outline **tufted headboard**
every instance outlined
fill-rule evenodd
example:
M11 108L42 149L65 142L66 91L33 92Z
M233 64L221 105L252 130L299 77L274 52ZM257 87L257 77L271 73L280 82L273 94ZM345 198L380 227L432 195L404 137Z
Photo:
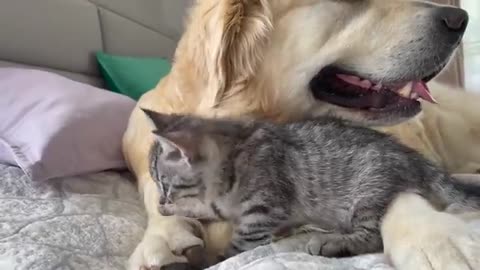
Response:
M171 58L183 29L184 14L187 8L193 0L1 0L0 5L0 66L26 66L53 71L77 80L99 86L103 86L95 58L95 52L101 50L113 54L135 56L155 56Z

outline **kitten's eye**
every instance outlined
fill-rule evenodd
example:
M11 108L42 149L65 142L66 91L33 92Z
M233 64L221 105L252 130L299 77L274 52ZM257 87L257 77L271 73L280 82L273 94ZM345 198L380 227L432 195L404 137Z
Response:
M164 181L168 178L164 175L161 175L160 177L161 181Z

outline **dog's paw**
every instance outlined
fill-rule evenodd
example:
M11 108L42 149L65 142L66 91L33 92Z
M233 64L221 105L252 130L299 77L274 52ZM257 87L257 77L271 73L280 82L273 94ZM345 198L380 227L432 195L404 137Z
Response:
M429 236L424 236L424 242L412 243L412 246L398 249L393 251L390 255L391 260L398 270L471 270L480 269L480 235L473 233L460 233L451 231L451 233L439 234L433 234Z
M306 248L308 253L312 255L317 255L327 257L337 257L342 253L343 249L343 241L341 235L334 234L314 233L308 242Z
M193 270L204 269L207 265L205 259L206 254L204 248L201 246L197 246L186 249L181 257L176 255L165 245L164 239L157 237L151 237L146 241L142 241L137 247L129 259L128 264L128 270Z
M403 195L389 211L382 224L382 234L384 242L385 252L390 258L397 270L469 270L480 269L480 233L476 232L463 220L453 215L436 211L425 201L416 195Z
M185 257L181 256L174 255L168 246L166 241L161 237L157 235L145 235L143 240L139 243L132 255L130 257L128 263L128 270L160 270L162 267L175 264L184 264L189 263Z
M142 240L138 245L128 261L128 270L138 270L181 269L192 269L204 267L205 263L204 260L205 256L201 234L198 230L196 223L189 222L185 219L181 219L177 217L155 217L149 221L149 225Z

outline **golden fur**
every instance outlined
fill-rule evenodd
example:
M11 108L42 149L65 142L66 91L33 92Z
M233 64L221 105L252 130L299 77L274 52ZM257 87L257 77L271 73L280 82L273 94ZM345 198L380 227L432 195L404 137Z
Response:
M176 262L186 262L183 252L191 247L204 245L205 238L211 259L220 253L230 237L230 230L227 224L220 223L204 228L197 221L175 217L161 217L157 211L158 193L149 173L147 156L152 142L151 127L140 107L166 113L191 113L211 117L248 117L263 118L275 121L287 121L320 115L330 114L368 124L397 123L410 119L396 126L380 129L398 136L404 143L417 149L433 160L455 172L474 173L480 168L480 125L479 110L480 97L461 91L452 91L440 85L432 84L434 94L441 104L437 106L425 104L422 115L381 115L347 109L314 99L308 89L308 81L323 67L334 62L364 71L378 79L408 71L397 69L399 65L384 56L413 33L423 36L422 21L412 21L412 14L425 17L425 11L411 1L358 0L199 0L192 9L185 33L179 43L171 73L160 82L156 88L142 96L132 114L124 138L124 154L130 169L137 176L139 192L143 195L149 221L145 236L130 258L130 269L165 265ZM446 270L442 267L427 268L420 262L414 267L402 260L406 243L409 248L422 247L415 239L432 239L441 235L449 237L453 232L430 220L423 220L424 231L412 230L411 224L417 220L417 216L400 213L397 217L409 221L401 224L386 222L383 230L385 239L396 239L388 242L388 251L399 270L423 269ZM395 206L420 204L416 196L408 194L398 200ZM423 252L435 255L439 246L428 246ZM439 226L435 234L429 234L428 226ZM397 211L391 210L388 220L395 220ZM472 257L465 252L463 261L471 262ZM422 213L437 213L426 206ZM410 233L399 238L397 233L406 230ZM366 37L365 31L373 31L375 35ZM465 229L458 234L470 232ZM416 67L406 67L410 71Z
M478 94L436 83L430 83L430 87L439 104L435 105L427 103L423 103L423 112L416 117L401 124L396 126L378 129L394 135L406 144L417 149L429 158L453 173L480 173L480 107L477 105L480 101L480 97Z

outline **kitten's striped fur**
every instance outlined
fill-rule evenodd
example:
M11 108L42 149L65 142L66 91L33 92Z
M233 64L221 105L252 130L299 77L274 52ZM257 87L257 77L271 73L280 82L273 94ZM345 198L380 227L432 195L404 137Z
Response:
M151 173L158 182L162 199L159 208L163 215L179 215L202 219L224 219L234 222L233 238L226 257L270 242L274 233L287 227L303 224L314 224L328 231L317 234L310 242L308 247L311 253L329 256L354 255L381 251L382 245L379 224L388 206L401 191L414 192L424 196L437 206L443 208L453 204L480 209L480 190L476 187L462 185L453 181L449 175L432 164L415 151L398 143L387 135L338 120L326 118L287 124L279 124L205 119L189 116L163 115L149 111L145 111L155 125L158 142L151 155Z

